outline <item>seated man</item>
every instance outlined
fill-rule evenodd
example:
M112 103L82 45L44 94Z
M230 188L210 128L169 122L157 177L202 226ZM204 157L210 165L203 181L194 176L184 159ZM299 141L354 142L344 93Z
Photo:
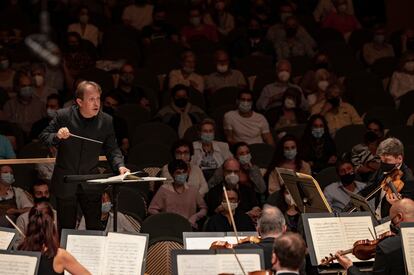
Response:
M337 173L340 179L340 182L334 182L327 186L324 190L324 194L328 202L335 212L341 212L350 201L350 197L347 192L357 193L365 187L365 183L360 182L355 180L355 173L354 168L351 162L346 160L342 160L337 163Z
M101 230L105 232L105 236L109 232L113 232L114 215L112 211L112 206L111 189L107 188L102 194L101 219L100 219L102 226ZM133 226L130 221L126 218L124 214L117 212L117 232L138 232ZM77 229L80 230L86 230L85 219L83 215Z
M298 274L305 259L306 249L306 245L300 234L294 233L289 232L281 235L275 239L273 250L272 263L272 270L276 271L278 275L287 275Z
M261 238L259 243L246 243L238 245L236 248L244 249L248 248L257 249L263 249L264 255L265 269L269 271L272 267L272 260L273 246L275 239L285 233L287 228L284 216L282 212L276 207L268 205L264 205L260 218L258 219L257 230Z
M230 210L223 192L221 195L221 204L225 211L218 213L209 218L206 227L206 232L228 232L233 231L233 229L230 215L230 211L232 212L235 224L238 231L254 231L255 227L251 218L245 213L237 211L236 210L240 201L239 196L238 190L233 186L229 186L226 190L227 196L229 200L230 206Z
M214 93L218 90L222 88L229 87L246 88L247 86L246 81L243 75L240 71L230 68L230 63L229 56L227 52L223 50L218 50L215 54L216 69L217 71L207 76L206 81L206 90L211 93Z
M274 141L272 135L270 132L269 125L264 116L252 110L253 100L253 93L247 90L243 90L239 93L237 101L238 110L228 111L224 116L223 125L227 141L231 145L242 141L249 144L260 143L266 143L274 146Z
M47 97L46 102L46 110L47 116L42 118L34 123L32 126L30 134L30 139L38 139L38 137L43 130L43 129L47 127L52 119L56 116L57 112L57 110L61 109L63 107L63 103L59 95L57 94L52 94Z
M4 216L7 215L14 221L16 221L17 217L21 214L28 212L33 205L24 191L20 188L11 186L15 181L12 168L7 165L0 166L0 226L7 227L13 227Z

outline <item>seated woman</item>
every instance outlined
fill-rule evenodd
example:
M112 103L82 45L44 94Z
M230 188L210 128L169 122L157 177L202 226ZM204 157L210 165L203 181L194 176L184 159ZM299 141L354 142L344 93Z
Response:
M336 154L336 146L332 138L329 134L329 130L325 118L321 115L314 115L310 117L301 140L301 154L305 160L309 163L314 173L318 173L323 169L327 167L335 164L337 159Z
M102 193L101 220L102 227L101 230L105 231L105 236L109 232L113 232L114 215L112 211L112 205L111 190L107 189ZM122 212L117 212L117 232L137 232L137 231L128 220ZM86 230L85 218L83 215L77 229L80 230Z
M309 86L304 91L307 97L309 108L312 108L316 104L322 101L325 97L325 93L329 85L334 84L337 80L333 73L323 68L314 71L313 77L310 81Z
M215 122L211 119L204 119L200 124L199 128L200 140L193 142L194 154L191 159L191 164L200 167L206 179L209 179L216 169L222 165L227 158L232 157L228 144L223 142L217 141L215 139Z
M208 219L206 226L205 231L210 232L228 232L233 231L232 224L229 211L231 211L233 215L235 224L238 231L255 231L255 227L251 218L247 214L242 211L237 211L237 207L240 201L239 198L239 193L238 189L233 186L229 185L226 189L227 196L229 200L231 210L228 206L224 194L224 190L221 195L222 199L221 198L222 203L221 204L225 210L225 211L218 213Z
M163 212L175 213L180 215L187 219L192 224L193 228L197 228L197 221L204 217L207 213L207 206L197 189L187 183L188 175L188 165L182 160L178 159L168 163L168 171L173 177L173 182L168 182L162 185L153 198L148 209L149 214L155 214Z
M305 123L308 115L300 106L302 106L302 98L301 100L302 95L301 91L295 88L291 87L287 88L282 97L282 101L283 103L281 107L277 107L276 122L274 126L275 129L278 129L286 127L290 127Z
M404 95L414 89L414 52L408 52L401 57L398 68L393 74L391 78L389 89L391 95L396 103L399 104L399 99Z
M193 164L191 161L194 151L192 143L188 142L184 140L179 140L173 144L171 152L172 152L173 158L179 160L183 160L187 164L188 168L188 178L187 183L192 186L198 190L201 196L204 196L208 191L208 187L202 171L199 166ZM168 164L163 166L161 176L166 178L173 181L173 178L169 171Z
M284 168L291 169L297 172L308 174L311 175L311 169L309 164L303 160L300 154L297 153L301 151L298 149L298 142L296 138L292 135L285 135L279 142L275 150L274 156L272 162L269 167L264 178L268 178L268 189L269 195L281 189L281 184L279 178L275 168Z
M65 249L59 248L59 238L57 230L54 224L53 211L51 205L46 202L41 202L31 209L29 213L29 223L25 234L26 236L22 243L19 245L18 250L29 251L36 251L41 252L41 257L38 272L38 274L61 274L65 271L69 272L74 275L87 275L91 273L84 267L68 252Z

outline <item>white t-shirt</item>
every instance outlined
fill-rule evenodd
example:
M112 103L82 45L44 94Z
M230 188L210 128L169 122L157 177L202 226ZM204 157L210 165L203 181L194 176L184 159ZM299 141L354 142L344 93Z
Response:
M129 22L129 24L133 27L138 30L140 30L145 26L152 24L152 23L153 6L148 4L143 6L131 5L127 6L124 10L122 15L122 19L125 21Z
M228 111L224 116L223 125L225 130L232 130L234 138L237 142L243 141L249 144L260 143L264 143L262 135L270 132L269 125L264 116L258 113L254 112L251 117L243 117L240 115L238 110Z

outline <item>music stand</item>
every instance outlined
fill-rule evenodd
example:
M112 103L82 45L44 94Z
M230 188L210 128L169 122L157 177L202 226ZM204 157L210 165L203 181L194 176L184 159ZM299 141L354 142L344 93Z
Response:
M374 212L369 205L366 199L363 197L357 194L344 189L350 197L350 202L358 211L369 212L376 223L377 226L379 223L379 222Z
M291 195L297 206L302 213L323 213L327 212L331 213L332 210L323 193L317 181L311 176L306 174L298 173L290 169L280 168L275 168L279 176L281 184L284 184Z
M144 177L148 175L146 172L139 172L133 174L139 176L145 176L138 179L122 179L122 177L110 177L114 175L112 174L78 175L68 175L64 177L64 183L84 183L96 185L106 185L111 186L112 192L112 208L114 216L113 229L114 232L117 232L117 227L118 205L118 196L120 192L120 186L127 183L141 183L155 181L165 181L167 178L149 177Z

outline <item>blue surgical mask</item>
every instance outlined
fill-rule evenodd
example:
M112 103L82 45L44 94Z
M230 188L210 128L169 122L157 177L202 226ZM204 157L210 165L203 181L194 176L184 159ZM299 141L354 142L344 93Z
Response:
M210 143L214 140L215 136L214 133L201 133L200 137L202 141L206 143Z
M2 173L1 176L1 180L5 183L10 185L15 182L14 175L11 173Z
M188 175L187 173L181 173L183 174L179 174L174 177L174 181L179 184L183 184L186 183Z
M291 160L295 159L295 158L297 154L297 149L292 149L290 150L285 150L284 152L284 156L287 158L285 159Z
M241 155L238 157L240 164L244 165L250 163L250 162L252 158L251 154L249 153L250 154L242 155Z
M20 96L25 97L31 97L33 95L34 91L33 87L29 86L27 86L20 89Z
M312 135L316 138L321 138L324 134L324 128L312 128Z
M112 207L112 203L110 202L103 202L101 206L101 212L104 213L109 213Z

